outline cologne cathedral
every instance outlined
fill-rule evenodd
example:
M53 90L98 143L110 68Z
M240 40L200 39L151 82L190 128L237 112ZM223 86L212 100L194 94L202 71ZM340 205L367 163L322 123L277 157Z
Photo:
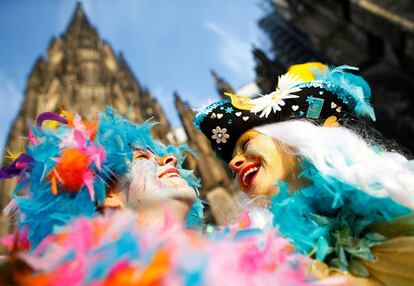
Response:
M25 147L26 139L22 137L27 133L27 122L33 121L40 113L48 111L57 111L64 109L74 113L78 113L85 118L90 118L103 110L107 105L111 106L121 114L125 114L129 120L139 123L149 119L158 123L153 129L153 136L166 144L176 144L176 137L158 101L139 82L129 67L122 53L116 53L108 42L101 40L96 28L89 21L79 1L65 32L60 37L51 39L46 56L42 56L37 59L28 77L24 100L18 115L10 130L6 148L17 153ZM193 112L190 107L179 98L176 93L176 105L188 139L187 144L199 154L201 160L209 163L204 165L198 164L196 158L190 157L187 164L202 178L203 194L219 192L220 199L225 195L230 186L230 180L227 171L210 150L208 140L201 134L196 134L196 129L192 126ZM5 195L10 193L16 184L15 180L10 179L0 183L1 194L0 199L0 206L1 210L10 201L10 197ZM3 164L8 163L6 159Z

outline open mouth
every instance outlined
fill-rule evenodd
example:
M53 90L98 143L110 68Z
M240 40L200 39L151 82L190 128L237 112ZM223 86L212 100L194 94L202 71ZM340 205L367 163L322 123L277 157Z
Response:
M250 190L254 181L255 178L260 168L260 164L251 164L242 169L239 175L239 178L240 184L245 191L250 192Z
M157 177L161 179L162 178L168 178L177 177L181 177L177 169L175 168L170 168L166 170L161 173L161 174Z

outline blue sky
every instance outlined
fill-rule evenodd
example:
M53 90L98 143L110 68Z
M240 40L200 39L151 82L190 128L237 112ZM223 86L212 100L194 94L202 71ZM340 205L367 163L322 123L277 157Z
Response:
M257 26L257 22L265 13L262 0L134 0L113 1L109 0L81 1L91 23L97 27L99 35L110 43L116 52L122 51L127 61L142 85L147 87L154 96L158 98L173 126L179 126L178 116L173 108L173 91L177 90L184 99L189 101L193 107L199 107L209 99L213 100L218 98L209 69L214 69L235 87L239 87L254 78L254 61L250 51L253 45L262 46L265 38ZM27 77L37 57L45 54L51 37L60 35L64 32L76 5L76 1L65 0L19 1L0 0L0 121L0 151L5 142L10 125L16 116L23 97Z

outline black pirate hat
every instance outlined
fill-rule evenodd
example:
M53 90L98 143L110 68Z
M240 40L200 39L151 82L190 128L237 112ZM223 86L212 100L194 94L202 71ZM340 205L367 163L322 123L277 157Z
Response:
M333 68L317 63L309 63L305 64L292 66L288 73L279 77L278 86L274 92L254 98L228 94L229 98L214 103L204 108L196 114L193 124L206 135L217 155L228 163L231 159L234 148L239 137L246 131L258 126L300 118L311 120L316 124L332 125L352 117L369 117L375 121L374 111L369 103L370 93L370 88L364 79L344 70L357 69L347 66Z

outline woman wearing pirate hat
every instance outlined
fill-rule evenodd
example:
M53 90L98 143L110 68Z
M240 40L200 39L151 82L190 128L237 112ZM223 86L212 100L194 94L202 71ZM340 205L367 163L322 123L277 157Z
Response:
M291 67L285 75L280 76L276 91L253 99L228 93L229 99L216 102L202 109L194 119L195 126L205 134L210 141L217 155L224 160L237 175L241 189L252 198L271 196L270 210L273 214L273 222L280 232L291 239L299 251L310 254L334 269L367 278L372 283L383 285L412 285L414 281L413 269L414 265L414 163L395 151L387 151L380 143L364 138L367 132L366 127L358 129L364 117L375 121L375 114L369 102L371 90L365 80L349 71L357 68L346 66L331 68L319 63L309 63Z

